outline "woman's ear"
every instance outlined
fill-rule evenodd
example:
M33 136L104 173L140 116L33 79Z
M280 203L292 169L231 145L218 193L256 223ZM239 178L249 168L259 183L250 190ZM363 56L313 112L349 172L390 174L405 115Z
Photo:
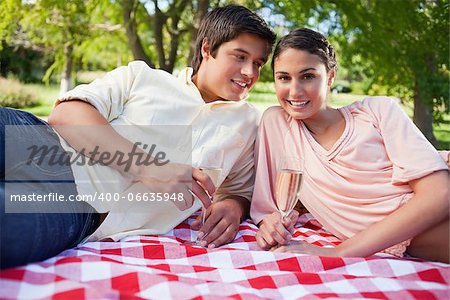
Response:
M336 74L336 72L334 68L332 69L328 72L328 86L331 87L334 82Z
M203 59L208 59L208 58L210 55L210 46L208 41L206 37L202 40L201 53Z

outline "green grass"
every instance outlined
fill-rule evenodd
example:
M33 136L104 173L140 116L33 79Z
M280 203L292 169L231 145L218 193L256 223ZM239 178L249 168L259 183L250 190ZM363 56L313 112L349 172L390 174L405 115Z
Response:
M450 115L448 115L450 114L444 115L444 121L441 123L436 125L435 123L434 128L434 132L435 136L439 143L438 148L442 150L446 150L450 149Z
M257 83L250 94L248 101L257 107L261 112L271 106L278 105L274 89L270 90L265 82L264 84ZM450 115L444 115L444 122L438 124L434 124L434 134L439 143L437 147L438 149L445 150L450 149ZM362 100L366 95L340 94L331 94L330 106L335 107L342 107L356 101ZM408 115L412 118L413 111L411 105L403 105L404 108Z
M29 91L39 100L39 105L22 109L28 111L38 116L43 117L47 117L50 113L53 107L54 102L58 98L59 94L59 86L55 85L31 84L24 84L28 91Z
M54 102L59 97L59 86L55 85L31 84L26 84L27 89L33 93L40 102L38 106L23 109L41 117L47 117L51 112ZM259 110L263 111L271 106L278 105L273 84L274 83L262 83L258 82L250 94L248 101L255 105ZM438 149L450 149L450 115L444 115L444 122L434 125L434 133L439 143ZM331 106L336 107L344 106L356 101L363 99L364 95L341 94L333 95L331 97ZM412 116L412 108L409 106L403 106L410 117Z

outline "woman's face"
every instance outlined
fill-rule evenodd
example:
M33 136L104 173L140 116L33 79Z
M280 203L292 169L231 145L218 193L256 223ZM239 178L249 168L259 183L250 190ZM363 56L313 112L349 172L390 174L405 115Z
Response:
M306 51L290 48L283 51L276 59L274 63L274 71L276 95L280 104L287 113L296 119L303 119L313 118L319 113L326 108L327 98L331 84L333 83L335 73L334 69L327 72L324 64L317 55L312 54Z

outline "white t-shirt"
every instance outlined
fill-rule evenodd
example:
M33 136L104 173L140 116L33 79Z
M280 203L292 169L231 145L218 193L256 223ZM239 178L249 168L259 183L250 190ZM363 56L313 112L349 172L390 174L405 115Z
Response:
M221 184L215 195L216 202L230 195L238 195L250 200L252 191L254 177L253 148L259 116L257 110L247 102L217 101L205 104L198 89L191 80L192 68L183 69L177 77L164 71L150 68L144 62L135 61L126 66L117 68L89 84L78 86L61 97L57 102L79 99L92 104L113 126L130 125L153 125L168 126L179 125L189 129L192 137L191 152L193 167L200 167L206 164L222 168ZM116 240L131 234L159 234L167 232L201 207L198 198L191 209L179 211L172 202L145 202L127 201L111 202L97 201L91 204L99 212L109 212L108 216L100 227L88 240L94 240L110 237ZM119 193L123 194L152 192L140 183L134 184L131 179L108 167L97 165L91 166L72 166L79 194ZM148 140L153 141L161 136L150 136ZM180 133L173 132L173 136L180 139ZM63 141L64 147L70 147Z

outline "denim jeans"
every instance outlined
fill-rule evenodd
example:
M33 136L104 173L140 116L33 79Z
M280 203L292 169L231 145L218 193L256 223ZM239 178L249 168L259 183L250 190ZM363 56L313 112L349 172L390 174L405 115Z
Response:
M52 194L67 196L77 194L75 182L70 164L64 166L47 164L47 157L35 156L27 162L26 157L27 145L45 145L49 147L56 146L59 153L65 153L57 136L48 124L29 113L18 110L4 108L0 107L0 221L0 269L17 266L32 262L41 261L56 255L62 251L75 246L84 238L95 230L99 225L99 215L87 202L69 201L53 203L34 201L27 201L19 206L23 211L11 213L9 202L12 194L29 195L47 195Z

